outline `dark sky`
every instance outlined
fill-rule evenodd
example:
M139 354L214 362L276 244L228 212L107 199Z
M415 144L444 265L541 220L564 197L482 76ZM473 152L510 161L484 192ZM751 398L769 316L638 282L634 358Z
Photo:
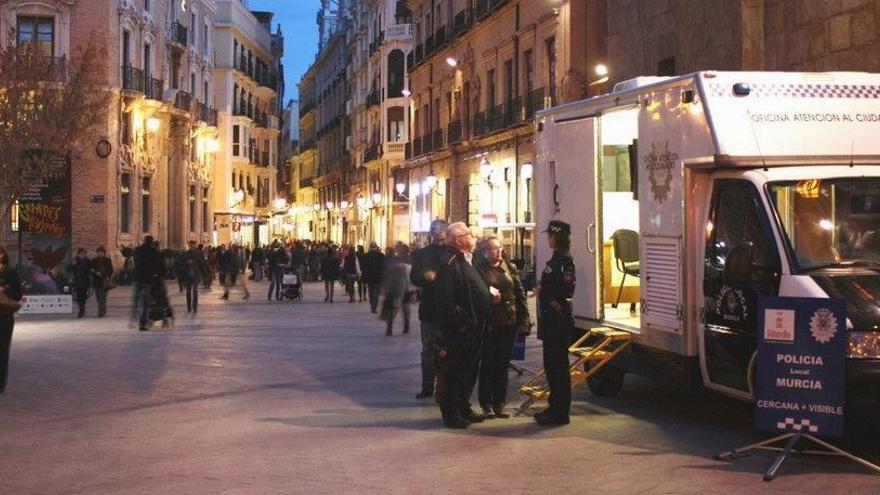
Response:
M285 69L285 82L286 86L285 101L297 98L297 84L301 76L314 60L317 44L318 31L316 21L316 15L320 5L320 0L249 0L248 5L251 10L274 12L273 25L273 33L280 22L285 39L285 51L283 62Z

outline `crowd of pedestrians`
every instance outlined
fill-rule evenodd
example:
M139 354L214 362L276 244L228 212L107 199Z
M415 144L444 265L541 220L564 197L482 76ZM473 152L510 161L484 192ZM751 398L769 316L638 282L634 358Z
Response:
M217 279L224 290L221 297L228 301L231 290L240 289L245 300L251 296L244 278L249 269L251 281L268 280L267 301L282 301L286 275L295 275L296 281L323 282L326 303L333 303L337 283L343 287L349 303L369 302L370 312L385 322L386 336L392 336L395 322L399 317L403 335L410 333L410 305L419 300L421 386L416 399L436 398L445 427L462 428L487 419L510 417L505 408L508 389L508 371L516 337L530 334L532 323L517 267L506 258L500 239L491 235L478 240L466 224L436 220L431 224L428 245L416 250L401 242L383 252L375 241L365 250L363 246L336 245L328 242L294 241L287 243L276 240L267 246L251 248L236 245L211 247L191 242L184 250L161 249L157 240L147 235L139 247L123 249L124 264L117 273L103 246L97 248L92 259L85 249L79 249L70 267L71 286L80 319L86 314L86 301L94 295L99 318L107 314L107 292L120 283L134 283L132 317L141 331L148 331L156 321L168 326L174 319L165 281L176 278L180 292L185 292L187 313L197 314L200 291L210 290ZM536 416L539 425L567 424L570 400L567 361L567 348L573 326L569 300L574 290L574 266L567 251L571 229L563 222L553 221L548 228L548 242L554 253L534 293L539 294L538 308L545 323L538 337L544 341L544 362L551 391L550 407ZM0 247L0 392L4 386L15 311L21 306L21 285L5 251ZM480 412L475 411L469 402L476 386Z

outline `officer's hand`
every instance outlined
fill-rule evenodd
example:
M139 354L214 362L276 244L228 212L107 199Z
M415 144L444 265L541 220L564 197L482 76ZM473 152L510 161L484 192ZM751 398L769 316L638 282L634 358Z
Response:
M530 298L539 296L540 290L540 285L536 285L531 293L528 294L527 297L531 297Z
M432 270L430 270L425 272L424 276L425 280L429 282L433 282L436 278L436 272Z
M557 301L551 301L549 304L555 311L560 312L562 311L562 305Z

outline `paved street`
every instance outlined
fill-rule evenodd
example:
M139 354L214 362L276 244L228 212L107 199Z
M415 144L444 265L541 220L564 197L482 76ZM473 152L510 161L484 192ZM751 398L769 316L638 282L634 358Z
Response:
M383 324L373 317L365 304L323 303L317 284L307 285L304 303L265 303L263 285L253 284L253 300L221 302L218 291L204 294L200 315L191 318L181 309L182 297L174 295L178 316L175 327L140 333L127 327L127 288L116 289L116 306L105 320L21 318L14 334L10 386L0 398L0 492L10 494L41 493L540 493L879 493L880 478L836 459L797 458L786 462L778 479L766 485L759 474L771 460L766 454L729 462L712 461L711 453L763 438L751 430L750 406L707 394L685 396L632 376L617 399L597 399L584 390L576 391L571 426L544 430L528 418L489 421L461 432L441 429L437 408L413 398L419 384L418 333L385 338ZM864 427L846 442L860 453L879 459L876 428ZM540 356L539 342L530 339L528 357L532 365Z

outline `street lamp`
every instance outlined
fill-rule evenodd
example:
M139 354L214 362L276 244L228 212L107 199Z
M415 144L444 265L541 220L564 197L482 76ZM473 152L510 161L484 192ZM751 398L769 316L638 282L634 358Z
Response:
M395 188L396 192L400 195L404 195L403 194L406 189L406 184L402 182L398 182L397 184L396 182Z
M316 212L320 211L321 207L319 203L314 203L313 206L313 210Z
M233 193L233 198L235 202L233 206L234 207L241 203L244 199L245 197L245 193L243 189L236 189Z
M287 205L287 200L284 198L278 198L274 201L274 205L276 209L277 210L284 210Z
M155 117L151 117L147 119L146 124L147 131L151 133L155 133L159 131L161 124L160 119Z
M446 62L449 66L454 68L455 67L459 64L458 63L457 59L451 56L446 58Z
M349 202L346 200L342 200L340 203L340 207L343 211L344 210L348 209L349 206Z
M374 192L372 196L372 200L375 205L378 205L381 201L382 197L380 193L378 192Z
M206 142L205 147L205 152L213 154L219 152L219 141L215 138L209 138Z
M334 206L334 205L333 201L327 201L325 205L328 210L332 210Z
M594 67L594 71L598 79L589 83L589 86L594 86L598 85L603 84L609 81L609 69L605 64L599 63Z
M358 207L362 209L365 208L367 201L368 200L361 195L359 195L356 199L356 203Z
M490 163L485 157L481 159L480 166L480 174L483 179L487 182L491 183L492 167Z
M403 96L407 97L411 96L411 90L407 88L404 88L401 93L402 93Z
M428 189L433 190L437 182L437 178L433 171L433 169L432 168L429 174L426 178L425 180L425 184Z

